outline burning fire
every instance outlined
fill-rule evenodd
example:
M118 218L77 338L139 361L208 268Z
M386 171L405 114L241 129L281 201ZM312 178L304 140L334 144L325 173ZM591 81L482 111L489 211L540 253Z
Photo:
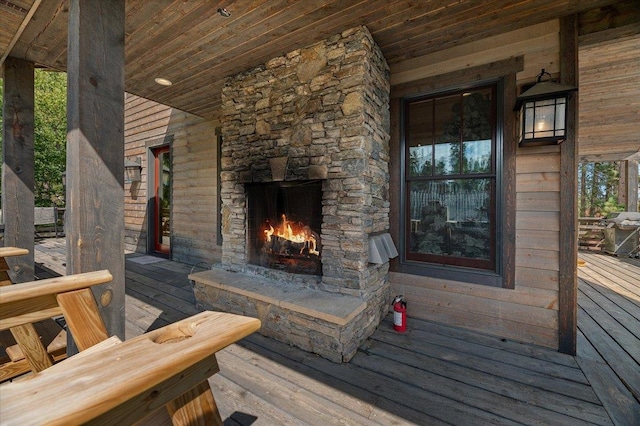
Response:
M271 238L274 234L277 237L284 239L297 244L302 244L302 248L300 250L300 254L302 254L305 248L308 248L309 254L320 255L319 251L317 249L317 241L309 227L305 226L300 227L294 232L291 223L287 220L286 215L283 214L281 223L276 230L269 223L269 228L264 231L267 242L271 242Z

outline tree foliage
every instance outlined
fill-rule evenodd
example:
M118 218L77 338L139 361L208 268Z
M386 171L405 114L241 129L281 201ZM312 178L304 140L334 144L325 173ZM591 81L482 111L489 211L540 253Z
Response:
M590 163L580 163L578 172L580 181L579 190L579 208L580 216L593 217L599 216L606 217L608 213L620 211L624 210L625 206L619 203L620 170L621 162L592 162Z
M35 205L39 207L60 206L64 205L64 189L61 176L66 167L66 88L67 82L65 73L36 70L34 78L34 86L35 104L34 108L35 156L35 166L34 170L35 184ZM0 84L0 111L2 108L2 84ZM0 150L1 148L2 132L0 132Z

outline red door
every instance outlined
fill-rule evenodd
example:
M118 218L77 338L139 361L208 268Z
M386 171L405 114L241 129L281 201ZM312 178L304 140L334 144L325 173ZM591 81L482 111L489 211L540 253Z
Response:
M154 199L152 204L154 207L153 222L153 233L154 243L153 247L154 251L165 254L170 254L171 226L171 168L170 147L166 146L153 150L154 160Z

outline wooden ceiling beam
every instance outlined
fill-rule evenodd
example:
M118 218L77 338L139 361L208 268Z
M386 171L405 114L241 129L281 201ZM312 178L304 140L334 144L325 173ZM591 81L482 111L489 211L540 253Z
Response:
M5 51L0 59L0 68L1 70L6 59L10 54L13 48L21 36L28 24L40 5L41 0L35 0L31 7L29 9L18 29L14 35L14 36L5 50Z

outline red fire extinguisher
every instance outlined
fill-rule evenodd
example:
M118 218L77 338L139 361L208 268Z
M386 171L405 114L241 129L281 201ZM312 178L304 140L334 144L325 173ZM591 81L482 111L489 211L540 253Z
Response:
M407 327L406 318L406 301L402 295L397 295L392 302L394 314L394 330L398 332L405 332Z

